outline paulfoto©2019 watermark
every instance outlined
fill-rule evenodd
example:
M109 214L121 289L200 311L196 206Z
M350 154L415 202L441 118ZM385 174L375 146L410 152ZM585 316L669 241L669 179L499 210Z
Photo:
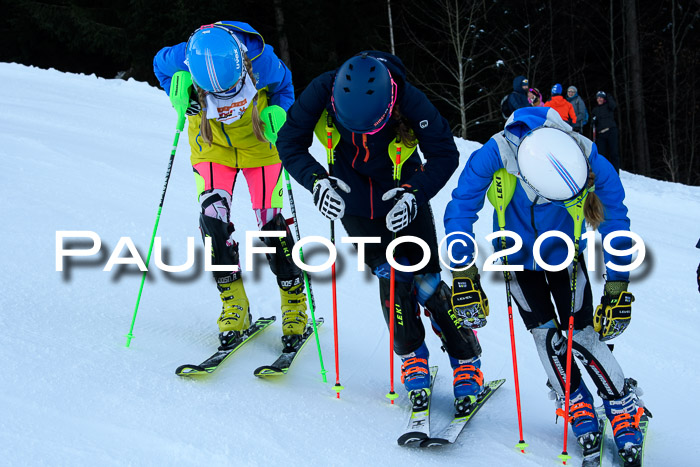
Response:
M552 272L565 269L572 263L575 253L575 244L569 236L559 231L547 231L538 236L532 247L533 259L541 269ZM308 272L324 272L334 264L337 258L337 247L327 238L320 236L306 236L295 244L291 252L292 261L301 269ZM404 272L417 272L428 264L431 254L429 244L414 235L395 238L386 248L386 260L394 269ZM63 272L65 259L71 257L91 257L101 252L102 242L98 234L92 231L56 231L56 272ZM463 232L454 232L441 239L438 255L441 263L449 270L461 270L475 264L479 254L477 243L473 236ZM628 264L619 265L607 260L605 266L615 271L633 271L644 262L646 251L644 243L639 235L628 231L617 231L606 235L603 244L603 250L612 256L622 257L637 254L636 258ZM505 264L498 259L518 252L523 246L522 238L514 231L498 231L485 236L483 240L490 241L504 237L512 239L514 243L508 248L489 255L483 263L482 271L523 271L523 265ZM147 271L148 267L130 237L121 237L102 270L109 273L115 265L135 265L142 271ZM187 237L187 260L181 265L168 265L163 261L161 237L155 237L153 247L153 265L148 265L169 273L177 273L189 271L195 265L195 237ZM282 237L287 234L282 231L245 231L245 246L244 271L253 271L253 254L275 253L275 248L253 245L254 240L264 237ZM541 244L549 238L557 238L567 246L568 254L562 263L554 265L546 263L541 256ZM402 265L395 261L393 253L397 246L408 241L417 245L423 250L423 259L416 265ZM328 250L328 258L321 265L310 265L302 262L300 250L309 244L320 244ZM365 245L375 243L381 243L380 237L341 237L341 243L357 245L357 271L364 271ZM239 271L239 265L213 265L211 255L204 254L204 271ZM469 262L465 265L466 257L458 258L453 257L453 247L458 244L467 246L467 239L473 244L473 253ZM634 246L624 250L614 249L610 242L619 237L625 237L634 241ZM586 261L591 271L595 268L595 248L588 247ZM88 248L67 248L66 239L82 242L93 242ZM596 231L589 231L580 237L593 245ZM204 252L212 251L211 238L204 238ZM121 256L125 248L130 255ZM454 268L450 264L460 264L460 268ZM443 257L443 246L448 260Z

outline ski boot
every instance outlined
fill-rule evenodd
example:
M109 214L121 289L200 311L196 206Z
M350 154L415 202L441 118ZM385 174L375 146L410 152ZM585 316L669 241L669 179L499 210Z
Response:
M483 392L484 386L484 381L483 374L480 369L480 358L478 357L466 360L459 360L450 356L450 363L453 369L454 380L453 382L456 413L460 415L467 415L472 411Z
M428 363L429 352L424 341L419 348L410 354L400 356L402 360L401 373L401 380L409 394L409 398L415 410L421 410L427 408L429 397L431 383L430 378L430 371Z
M635 380L628 378L625 382L624 393L621 398L614 400L603 400L606 416L610 421L618 453L623 460L626 466L636 466L641 465L643 442L643 434L640 428L640 421L645 413L648 417L652 416L645 408L642 402L638 397L641 393Z
M569 413L571 426L579 444L583 451L583 458L587 459L593 456L598 457L600 454L600 446L603 426L596 414L593 397L582 380L577 390L570 394L570 402Z
M296 338L304 334L307 323L307 312L306 297L304 289L304 282L298 278L295 284L286 289L280 287L283 335L283 342L287 345L284 337L292 336ZM287 341L292 341L296 339L287 339Z
M244 288L242 279L239 274L231 274L217 278L217 285L222 302L222 311L218 321L220 343L223 348L227 347L246 330L250 327L252 321L249 306L249 302Z

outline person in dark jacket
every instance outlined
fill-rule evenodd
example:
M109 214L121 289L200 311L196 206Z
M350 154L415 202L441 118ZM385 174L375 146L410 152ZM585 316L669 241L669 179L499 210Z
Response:
M515 110L526 107L530 107L532 105L528 99L529 81L525 76L520 75L513 79L513 92L508 97L503 106L504 107L503 112L505 118L508 118Z
M576 118L576 122L572 126L573 130L582 135L584 125L587 124L588 118L588 113L584 101L578 94L577 88L574 86L569 86L567 90L567 101L570 102L574 110Z
M597 106L592 109L593 132L593 139L596 143L599 153L606 157L618 173L620 169L619 144L618 139L619 137L614 112L616 108L616 103L612 96L603 91L598 91L596 95Z
M406 80L404 65L398 57L384 52L365 51L351 58L336 70L324 73L313 80L289 110L286 122L278 134L277 146L284 166L293 177L313 194L314 203L322 214L331 220L340 219L349 235L355 237L381 237L381 243L366 243L364 260L379 281L381 305L388 324L390 310L391 268L387 260L387 246L394 237L415 236L425 241L431 250L426 265L414 272L395 271L395 333L394 352L402 358L402 380L412 397L430 387L429 353L424 341L425 330L421 321L418 304L429 310L433 326L443 342L454 370L454 396L471 404L471 397L483 391L483 375L480 369L480 347L472 330L451 320L451 290L441 279L435 225L429 200L442 189L458 166L459 155L448 123L423 93ZM317 123L330 128L334 138L340 138L334 150L335 161L327 170L308 153ZM412 243L403 243L396 247L394 256L398 264L416 266L425 257L420 247ZM392 176L397 144L401 148L403 166L398 181ZM425 164L418 153L410 154L417 146L425 159Z

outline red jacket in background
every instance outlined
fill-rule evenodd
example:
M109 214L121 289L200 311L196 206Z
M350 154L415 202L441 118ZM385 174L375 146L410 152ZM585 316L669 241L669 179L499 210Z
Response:
M574 109L571 103L566 100L565 98L560 95L554 95L552 99L544 104L546 106L552 108L558 112L564 121L571 124L576 123L576 117Z

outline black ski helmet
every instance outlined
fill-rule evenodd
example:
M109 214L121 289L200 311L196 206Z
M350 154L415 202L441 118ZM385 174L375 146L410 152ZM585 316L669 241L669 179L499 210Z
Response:
M388 69L377 59L365 53L348 59L337 71L332 92L332 103L338 122L346 128L355 133L372 134L382 129L389 119L396 99L397 87Z

